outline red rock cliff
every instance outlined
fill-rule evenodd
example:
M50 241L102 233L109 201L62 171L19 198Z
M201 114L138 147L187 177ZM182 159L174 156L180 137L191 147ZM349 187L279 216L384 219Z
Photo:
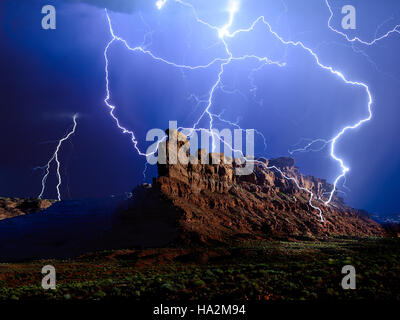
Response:
M134 191L133 200L119 217L123 219L125 227L135 223L134 232L138 242L146 239L141 228L153 233L156 245L178 240L186 242L194 241L204 243L227 242L243 239L297 238L319 238L333 236L380 236L384 234L383 228L361 211L348 207L337 195L327 207L320 201L314 201L313 205L321 208L325 221L321 223L318 211L309 205L310 194L298 188L294 181L286 179L277 169L281 170L286 176L295 179L300 186L312 191L317 197L323 197L324 192L330 191L332 186L322 179L302 175L294 165L294 160L290 158L266 159L258 159L252 174L245 176L235 175L235 168L244 165L237 161L227 164L222 154L207 154L199 149L198 157L209 157L210 164L158 164L159 177L154 180L153 186L139 187ZM189 143L180 141L178 147ZM151 245L152 241L143 241Z

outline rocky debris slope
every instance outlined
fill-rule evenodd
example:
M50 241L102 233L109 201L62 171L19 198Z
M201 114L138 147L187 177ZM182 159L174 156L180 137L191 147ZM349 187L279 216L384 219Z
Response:
M0 198L0 220L1 220L18 216L32 213L41 211L51 206L55 202L50 200L34 199L29 199L7 198Z
M349 207L335 195L329 206L320 201L314 201L312 205L320 207L323 212L324 222L321 222L318 211L309 204L310 194L298 188L293 179L302 187L312 191L319 198L332 189L332 185L328 184L325 180L301 174L291 158L265 159L257 159L254 170L250 175L241 176L235 175L235 168L245 165L233 159L230 165L222 154L209 154L200 149L197 155L198 159L209 157L209 164L158 164L159 177L154 179L153 186L149 185L140 186L134 190L132 199L115 215L114 228L137 244L150 245L163 245L176 241L187 243L201 243L206 244L227 243L237 240L282 238L289 239L320 238L332 236L382 236L385 232L382 226L370 219L367 213ZM190 143L181 137L178 147ZM285 179L281 172L291 180Z

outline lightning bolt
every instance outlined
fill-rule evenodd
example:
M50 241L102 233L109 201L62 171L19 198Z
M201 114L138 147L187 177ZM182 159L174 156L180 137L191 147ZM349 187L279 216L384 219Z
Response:
M366 84L359 82L346 81L346 79L342 79L347 83L364 87L365 90L368 96L368 116L351 126L344 127L339 133L330 140L320 139L313 140L304 147L289 152L292 154L296 152L315 151L319 151L329 144L330 144L330 153L332 158L341 164L342 173L335 180L333 189L324 203L329 204L337 187L338 180L346 178L346 174L350 169L344 165L344 161L335 155L335 147L338 140L348 131L359 127L364 123L372 119L372 96L368 86ZM400 34L400 26L399 24L382 35L377 37L378 30L383 24L392 19L391 17L378 26L374 38L370 41L363 40L356 36L351 38L346 34L338 30L331 26L331 21L334 14L328 0L324 0L330 13L327 24L329 29L345 38L347 42L351 43L353 51L357 53L361 53L379 71L377 66L364 51L355 48L353 44L358 43L367 46L373 46L379 41L387 38L394 33ZM312 149L312 146L317 143L323 143L318 149Z
M269 23L268 23L262 15L254 21L250 28L236 31L228 36L234 36L241 32L247 32L253 29L256 24L260 22L264 24L268 29L268 31L276 37L281 43L301 48L309 53L314 59L317 64L321 69L325 70L338 77L346 84L363 88L367 94L368 100L367 108L368 110L368 116L360 120L354 124L343 128L330 140L330 157L340 164L341 174L337 176L333 183L333 187L329 195L328 199L324 202L327 206L331 201L336 190L338 182L343 178L350 169L345 165L343 159L336 155L335 148L338 141L347 131L355 129L359 127L364 123L370 121L372 118L372 105L373 99L368 85L362 82L349 80L340 72L334 69L333 67L325 65L321 63L319 57L313 50L306 46L300 41L285 40L274 31Z
M135 52L139 52L149 56L155 60L166 64L176 68L189 70L206 69L218 62L228 60L224 58L217 58L205 65L201 65L193 66L175 63L162 58L155 55L149 50L145 49L141 46L131 47L127 42L127 41L116 35L115 35L109 15L106 9L105 10L108 22L110 34L112 35L112 39L108 43L104 51L105 64L106 96L103 102L110 108L110 114L119 129L125 134L129 135L134 146L139 155L146 156L156 153L157 149L151 153L147 154L140 150L138 146L138 142L133 131L128 129L121 125L119 120L114 113L116 106L110 103L111 94L110 92L109 69L109 65L108 52L110 47L115 41L119 41L123 43L126 48L130 51ZM161 8L165 3L167 1L162 1Z
M37 198L42 199L46 186L47 179L49 175L52 162L55 161L56 163L56 173L58 181L56 186L57 196L58 201L61 201L60 188L62 181L60 170L61 165L58 157L58 153L63 143L69 139L75 132L77 125L77 120L78 114L73 115L73 125L70 131L62 138L58 142L55 151L50 159L45 166L39 167L34 169L41 169L46 172L42 178L42 187L41 192Z
M225 48L227 55L225 58L218 57L208 63L209 64L192 66L173 62L157 56L150 51L140 46L132 47L122 38L116 35L113 29L110 16L105 8L110 33L112 38L108 43L104 51L105 62L106 84L106 97L104 100L105 104L109 107L111 116L120 130L125 134L129 135L134 146L139 155L143 156L147 156L156 152L156 150L149 154L144 153L138 146L138 142L133 131L122 126L119 120L114 113L116 106L110 103L111 94L110 91L108 51L113 42L118 41L122 42L129 51L142 53L151 57L156 61L161 62L176 68L190 70L206 69L219 62L219 71L217 80L211 88L206 104L206 108L194 125L193 129L196 129L203 117L208 114L210 121L210 132L212 131L213 117L210 111L213 101L214 94L221 82L222 75L224 71L224 67L233 61L249 59L255 59L263 63L284 66L285 64L270 60L266 57L261 57L254 55L246 55L239 57L233 57L224 38L227 31L233 22L234 15L238 9L238 2L234 1L229 11L229 22L221 28L211 25L199 18L193 6L180 0L174 0L178 3L191 8L195 16L196 21L212 29L217 31ZM160 9L165 5L166 1L158 1L155 5ZM213 146L215 146L214 140L213 138Z
M156 3L156 7L160 10L161 10L163 6L164 6L167 1L168 0L158 0Z
M216 118L220 121L230 125L238 129L242 129L238 123L239 122L233 122L222 118L223 111L219 114L212 114L213 119L214 118ZM258 135L263 139L264 147L264 151L266 151L267 147L267 142L265 136L259 130L255 129L253 129L257 135Z
M197 100L202 102L206 105L204 110L198 119L190 130L197 131L201 120L206 116L209 118L209 128L200 130L207 130L212 134L213 140L213 150L215 145L214 137L225 143L220 137L216 136L212 129L213 127L214 118L221 120L221 117L216 115L211 112L215 92L222 87L222 79L225 69L231 62L249 59L255 59L262 63L262 67L266 64L272 64L283 68L287 64L276 61L272 61L267 57L262 57L255 55L246 55L235 57L230 50L226 39L232 38L241 33L247 33L253 31L256 25L261 23L266 27L267 31L271 34L285 46L299 47L313 57L316 64L322 69L341 79L346 84L364 89L368 99L368 116L360 120L354 124L343 128L332 138L328 140L319 139L311 143L303 149L304 151L311 147L315 142L323 142L330 145L330 157L340 165L341 172L334 181L333 187L327 200L322 202L326 205L330 203L336 190L338 182L345 176L349 169L344 163L344 161L336 155L335 150L336 144L347 131L357 128L372 118L372 96L370 91L368 85L362 82L349 80L345 75L332 67L321 63L319 56L302 42L298 41L286 40L277 33L266 20L264 16L260 16L247 28L243 29L239 29L233 32L229 31L233 23L235 15L239 10L239 1L231 1L228 9L229 17L228 22L221 27L212 25L205 21L200 19L193 5L187 3L181 0L175 0L173 1L191 9L196 21L208 27L215 32L225 49L226 57L218 57L206 64L193 66L176 63L157 56L147 49L140 46L132 47L122 38L116 35L113 29L111 20L107 10L105 10L110 32L112 38L105 47L104 54L105 59L106 89L106 97L104 100L105 104L109 107L111 116L120 130L125 134L129 135L133 144L139 155L144 156L149 155L140 151L134 132L122 126L119 120L114 113L116 107L110 103L109 68L109 63L108 52L111 44L117 41L121 41L128 50L148 55L156 61L161 62L176 68L193 71L200 69L206 69L218 63L219 68L216 81L212 85L206 100ZM273 166L266 168L277 171L286 179L294 182L299 189L306 192L310 195L309 202L310 206L318 211L322 222L323 221L322 210L313 204L314 194L309 190L301 186L295 178L288 176L278 168ZM167 0L160 0L156 2L157 9L161 10L167 2ZM265 164L256 160L246 159L264 166ZM235 150L230 146L233 151L242 152L239 150ZM327 6L330 8L328 1ZM158 150L154 150L153 154Z
M321 138L313 140L309 139L306 139L302 138L299 143L295 144L294 146L300 145L302 141L311 141L303 147L294 149L292 150L288 150L288 153L292 155L296 153L312 151L313 152L317 152L322 150L333 140L329 140L321 139ZM315 149L313 149L313 145L315 144L320 144L320 146Z

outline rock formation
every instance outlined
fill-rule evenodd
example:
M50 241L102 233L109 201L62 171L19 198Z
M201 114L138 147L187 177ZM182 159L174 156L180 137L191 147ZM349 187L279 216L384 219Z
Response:
M249 239L253 240L278 238L293 239L312 239L333 236L382 236L385 230L364 212L349 207L335 194L331 203L325 206L322 201L314 201L312 205L321 207L325 221L321 222L318 212L309 205L310 194L299 189L294 181L285 179L279 171L296 180L300 186L312 191L317 197L325 197L324 193L331 190L332 186L322 179L302 175L291 158L265 159L256 159L253 174L242 176L235 175L235 168L244 164L234 159L229 163L223 154L208 154L203 150L199 150L196 156L200 159L209 158L209 164L171 164L158 164L159 177L154 179L153 185L140 186L134 190L132 199L121 208L115 218L114 228L122 234L130 235L134 243L148 246L160 246L171 242L212 244L221 243L229 243L236 240ZM189 143L180 137L178 148ZM164 146L167 150L167 156L170 151L167 140Z

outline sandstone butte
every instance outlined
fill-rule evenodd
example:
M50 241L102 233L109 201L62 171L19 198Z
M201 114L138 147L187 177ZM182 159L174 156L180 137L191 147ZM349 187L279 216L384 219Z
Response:
M267 159L263 158L257 159L265 165L256 163L252 174L245 176L235 175L235 168L244 164L234 160L230 164L225 162L222 154L211 153L207 154L204 150L199 150L196 157L209 157L210 164L158 164L158 178L153 178L153 184L144 184L134 189L132 198L121 205L114 217L113 229L122 237L130 237L128 242L144 246L163 246L169 244L194 244L215 245L232 243L245 240L278 239L322 239L337 236L352 237L385 236L385 230L381 225L371 219L366 212L349 207L336 194L329 205L324 205L320 200L312 203L322 209L325 222L321 222L318 211L309 205L309 194L299 189L293 181L285 179L277 170L265 168L274 165L287 175L296 179L301 186L310 190L318 197L331 190L332 186L324 180L310 176L302 175L291 158ZM171 133L179 135L178 149L183 146L188 147L190 142L180 133ZM169 141L165 141L164 146L169 153ZM211 158L218 159L214 165Z

